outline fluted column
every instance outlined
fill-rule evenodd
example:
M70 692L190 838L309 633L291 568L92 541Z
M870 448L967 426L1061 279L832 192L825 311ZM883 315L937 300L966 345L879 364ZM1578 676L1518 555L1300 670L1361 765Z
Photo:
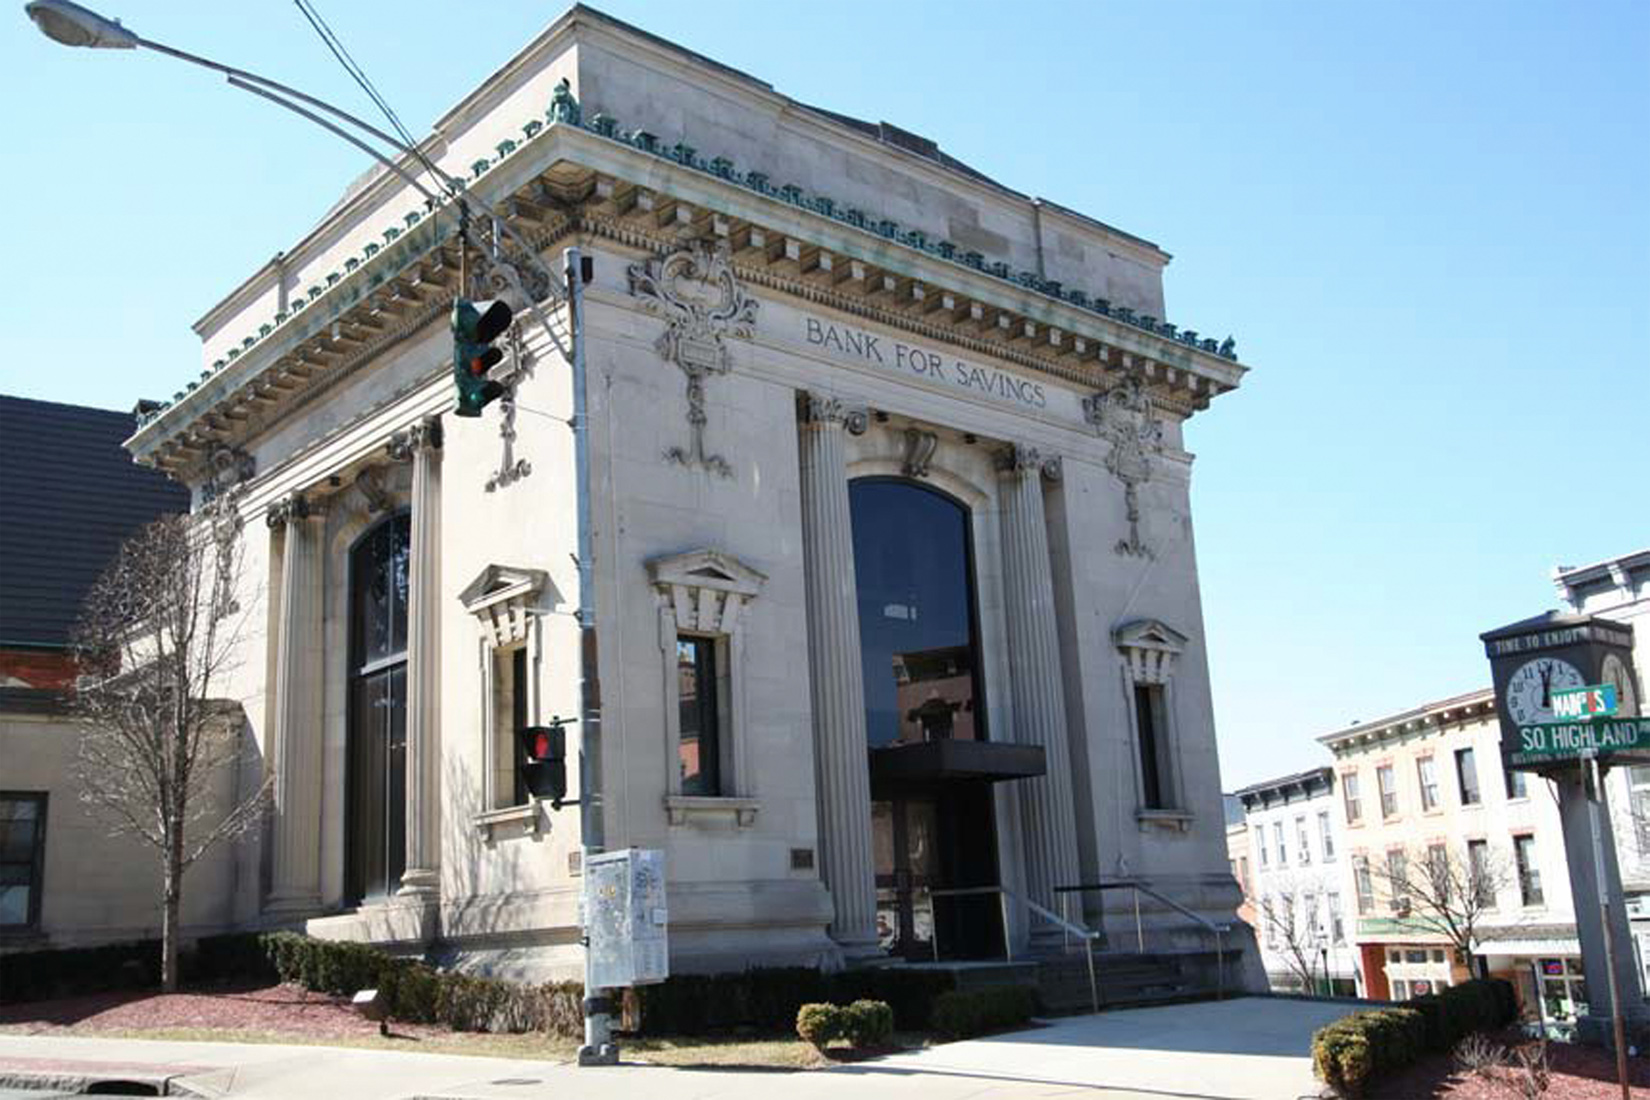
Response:
M1009 667L1017 742L1045 748L1047 774L1018 784L1026 858L1026 888L1031 900L1059 912L1054 886L1077 884L1078 868L1075 813L1069 768L1068 732L1042 486L1042 478L1059 479L1060 460L1017 444L1000 452L998 462L1002 503L1002 539L1009 642ZM1054 931L1051 925L1039 918L1032 922L1033 933Z
M391 458L412 462L407 639L406 786L405 867L398 895L431 895L439 892L440 844L440 538L441 496L440 465L442 434L439 419L431 417L393 436L388 448Z
M270 530L284 530L275 677L273 728L275 778L271 893L267 908L279 913L311 913L320 907L320 806L322 781L321 708L321 553L316 504L297 493L271 504L266 517Z
M844 436L865 431L868 413L832 397L805 392L799 396L802 519L821 867L835 907L830 935L850 953L874 953L878 947L868 759L858 615Z

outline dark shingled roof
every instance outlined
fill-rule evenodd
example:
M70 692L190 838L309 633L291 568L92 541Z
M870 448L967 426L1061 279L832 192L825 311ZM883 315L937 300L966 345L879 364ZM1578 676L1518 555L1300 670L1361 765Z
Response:
M133 414L0 395L0 646L65 647L87 591L125 538L158 515L189 510L189 491L159 473L136 465L121 445L134 429Z

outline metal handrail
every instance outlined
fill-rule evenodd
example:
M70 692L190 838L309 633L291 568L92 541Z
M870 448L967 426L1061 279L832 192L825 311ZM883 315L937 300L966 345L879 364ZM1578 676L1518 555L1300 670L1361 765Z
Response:
M1075 893L1096 892L1114 889L1133 889L1134 915L1138 950L1144 954L1143 920L1141 916L1140 895L1144 894L1188 918L1214 935L1217 959L1217 999L1224 999L1224 936L1231 931L1231 925L1212 921L1138 879L1120 879L1115 881L1054 887L1054 892L1065 897Z
M1094 953L1094 942L1101 938L1100 934L1002 886L983 886L928 891L931 898L998 895L1002 921L1003 941L1006 961L1013 961L1012 939L1009 924L1009 900L1018 903L1027 910L1040 916L1061 928L1066 935L1069 950L1069 936L1075 935L1084 941L1093 1012L1100 1012ZM938 962L938 922L936 919L931 937L934 958Z

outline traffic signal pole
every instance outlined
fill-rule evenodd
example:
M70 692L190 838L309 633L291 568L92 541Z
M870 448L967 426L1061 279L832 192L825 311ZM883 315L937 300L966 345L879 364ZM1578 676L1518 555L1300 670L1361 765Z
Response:
M569 330L576 509L578 589L579 595L581 748L579 762L580 785L579 794L581 845L581 919L584 949L584 1043L578 1051L579 1065L616 1065L620 1053L612 1038L611 1005L605 990L596 987L588 926L595 901L589 895L590 857L604 850L605 838L601 785L602 706L598 654L595 584L593 574L593 535L588 433L588 412L583 305L583 258L577 245L564 250Z

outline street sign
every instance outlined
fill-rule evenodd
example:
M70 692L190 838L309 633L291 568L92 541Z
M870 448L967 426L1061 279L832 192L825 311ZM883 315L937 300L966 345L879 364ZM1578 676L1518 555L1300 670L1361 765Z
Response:
M1551 710L1555 719L1572 720L1614 716L1618 708L1616 687L1610 683L1570 689L1554 689L1551 698Z
M1596 718L1589 720L1522 725L1518 729L1518 741L1509 758L1513 765L1540 764L1569 759L1579 759L1595 751L1602 757L1631 750L1650 751L1650 718Z

